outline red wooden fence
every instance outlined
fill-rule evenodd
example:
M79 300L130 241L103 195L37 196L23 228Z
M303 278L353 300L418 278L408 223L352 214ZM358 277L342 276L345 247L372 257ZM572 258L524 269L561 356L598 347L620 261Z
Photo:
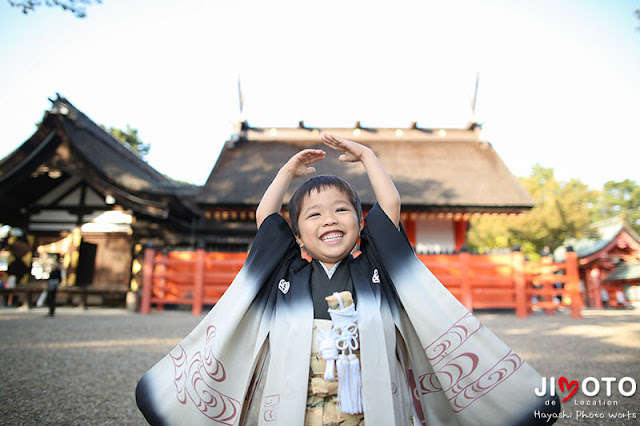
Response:
M564 263L553 263L550 258L543 258L541 262L527 262L521 252L503 255L472 255L464 252L456 255L417 255L420 259L448 289L458 299L471 311L475 309L500 308L514 309L518 317L524 318L534 309L545 309L548 314L553 314L558 307L570 307L573 317L580 317L581 305L578 271L577 254L568 252ZM200 315L203 305L213 305L218 301L244 263L248 253L206 252L202 249L195 252L171 252L163 254L148 248L145 253L141 307L141 313L148 314L154 304L160 311L165 304L191 304L193 314Z

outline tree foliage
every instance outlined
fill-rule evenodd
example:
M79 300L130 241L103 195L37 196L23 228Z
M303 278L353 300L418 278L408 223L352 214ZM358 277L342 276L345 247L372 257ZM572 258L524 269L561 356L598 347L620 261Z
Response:
M601 220L618 216L623 216L626 222L633 228L636 233L640 234L640 186L633 180L627 179L621 182L607 181L592 207L592 216L593 220Z
M25 0L18 1L14 0L7 0L12 7L20 8L24 14L28 14L30 12L35 12L36 7L44 5L48 7L59 7L74 14L78 18L82 18L86 17L86 6L94 4L101 4L103 0Z
M138 129L133 128L127 124L126 130L123 130L113 127L106 129L103 125L102 127L123 144L128 147L141 158L143 158L150 152L150 144L141 141L138 134Z
M570 237L582 238L591 222L591 212L589 206L597 199L597 192L591 190L578 179L573 179L568 182L557 182L552 169L535 165L529 177L520 180L535 200L535 207L517 219L506 219L499 217L483 217L473 220L468 238L470 248L479 252L493 251L497 249L518 246L531 258L536 258L544 251L552 252Z

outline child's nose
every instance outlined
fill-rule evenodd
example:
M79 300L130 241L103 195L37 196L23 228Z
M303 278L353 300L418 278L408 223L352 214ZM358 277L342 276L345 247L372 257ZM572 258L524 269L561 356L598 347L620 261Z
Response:
M325 218L324 223L325 226L330 225L337 223L337 220L335 216L331 214L327 214Z

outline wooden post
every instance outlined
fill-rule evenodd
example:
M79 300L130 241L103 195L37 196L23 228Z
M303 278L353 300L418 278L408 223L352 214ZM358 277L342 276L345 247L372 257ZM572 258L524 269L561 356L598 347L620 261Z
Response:
M86 286L82 286L80 290L80 294L81 294L80 298L81 300L80 305L84 310L88 310L88 299L87 290Z
M514 251L512 254L513 282L515 287L516 305L516 315L520 318L527 318L527 303L526 284L525 257L523 253L519 251Z
M458 256L460 264L461 284L461 296L463 305L471 312L473 311L473 299L471 283L470 276L470 253L466 252L461 252Z
M603 308L603 303L601 294L601 290L603 289L600 269L597 267L593 267L595 268L590 269L585 272L585 291L587 294L587 298L590 307L601 309Z
M571 300L571 316L574 318L582 318L581 311L582 303L580 291L578 264L578 254L572 251L566 251L565 264L566 267L565 272L567 276L567 282L568 290Z
M462 219L454 221L454 228L455 248L456 252L461 251L462 248L466 246L467 238L468 221L461 218Z
M144 250L144 258L142 270L143 275L142 292L140 310L141 314L146 315L150 313L153 281L153 274L155 266L154 262L155 254L154 248L150 245Z
M552 307L555 301L554 287L550 280L554 276L553 272L549 266L551 266L553 262L551 257L542 257L540 260L541 274L542 280L543 298L545 309L545 313L548 315L555 315L556 311L556 307Z
M199 246L196 255L196 260L194 266L194 281L193 294L192 315L201 315L203 307L204 287L205 265L205 251L204 247Z
M164 302L166 302L167 276L169 269L168 264L169 258L166 247L160 253L160 258L154 267L154 272L156 296L156 311L164 311Z

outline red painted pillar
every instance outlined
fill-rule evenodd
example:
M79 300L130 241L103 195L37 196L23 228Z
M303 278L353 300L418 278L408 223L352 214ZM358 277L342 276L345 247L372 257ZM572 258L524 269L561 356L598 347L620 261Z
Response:
M205 264L205 248L199 248L196 253L196 260L194 266L194 279L193 296L192 315L201 315L203 308L204 286Z
M545 303L545 313L548 315L555 315L556 311L555 307L551 308L549 304L555 302L555 296L553 283L548 280L553 279L553 273L549 267L552 265L553 261L551 257L542 257L540 260L541 276L544 277L542 285L543 293L543 300Z
M153 282L153 275L155 264L154 266L155 250L151 247L147 247L144 252L144 257L142 271L143 275L142 294L140 310L141 314L146 315L150 313Z
M585 272L585 279L587 282L585 286L585 290L588 294L589 306L596 308L603 308L602 298L601 293L602 285L601 272L599 268L596 267Z
M458 256L460 264L461 280L461 290L462 302L465 307L471 312L473 311L473 299L471 282L470 277L470 253L466 252L461 252Z
M416 248L417 231L416 226L417 214L414 212L407 213L402 213L402 224L404 228L406 234L412 247Z
M523 253L519 251L512 252L513 281L515 286L516 306L516 315L520 318L527 318L527 305L526 282L525 261L525 257Z
M454 221L455 248L455 250L458 253L462 247L466 245L467 238L467 234L468 222L467 220L462 219L460 220Z
M573 318L580 318L582 317L581 313L582 303L580 291L578 264L578 254L572 251L567 251L565 261L566 267L565 271L567 278L568 291L571 299L571 314Z

